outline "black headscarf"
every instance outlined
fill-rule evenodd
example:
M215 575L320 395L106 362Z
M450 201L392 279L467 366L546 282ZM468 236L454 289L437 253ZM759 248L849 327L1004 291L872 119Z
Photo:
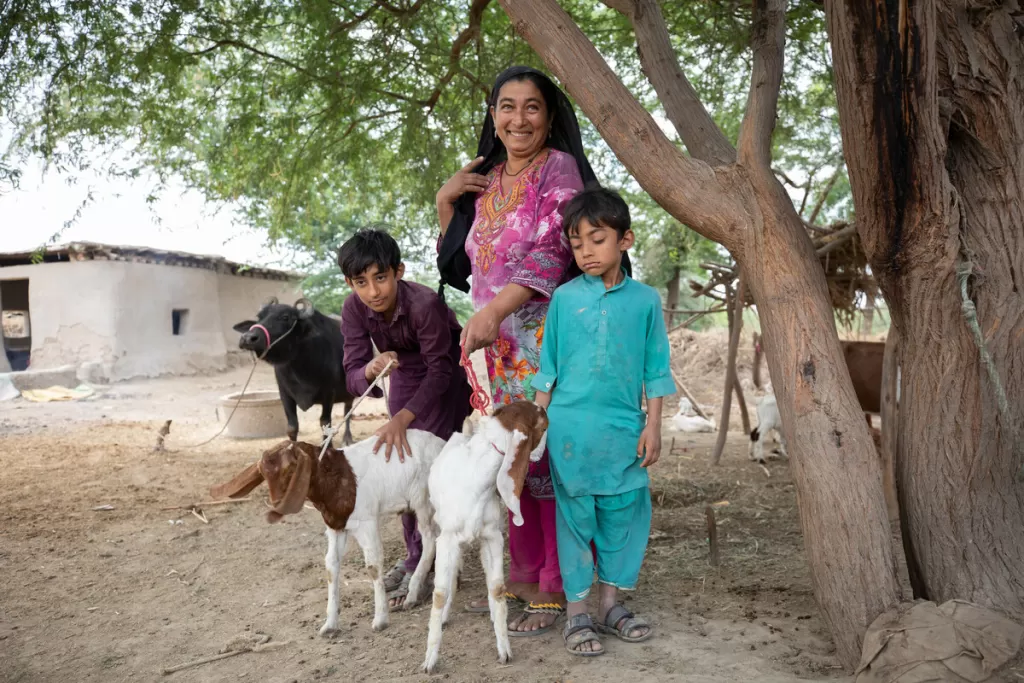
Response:
M489 108L495 106L500 89L511 80L520 80L526 75L540 89L552 119L548 146L571 155L575 159L584 185L597 184L597 179L585 155L579 125L572 105L565 94L542 72L527 66L514 66L499 75L492 90L476 156L485 158L473 172L485 175L507 157L505 146L495 134L495 124ZM465 243L474 221L476 193L466 192L455 202L453 216L441 243L437 260L440 277L439 293L442 297L445 285L450 285L463 292L469 292L472 267L465 249ZM575 261L571 261L568 274L571 278L580 273ZM632 273L628 254L623 254L623 263L627 273Z

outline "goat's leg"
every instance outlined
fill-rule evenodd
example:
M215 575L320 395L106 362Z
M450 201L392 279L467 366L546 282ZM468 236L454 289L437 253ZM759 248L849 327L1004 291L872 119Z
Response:
M435 568L435 584L429 621L427 650L422 670L427 673L434 673L437 667L446 607L450 604L454 592L455 570L459 563L459 544L453 534L442 532L437 539L437 550Z
M372 625L373 631L381 631L389 625L389 607L383 580L383 548L378 525L375 521L358 526L357 539L363 549L365 564L373 585L374 595L374 619Z
M480 552L481 561L486 580L490 613L496 639L499 663L506 663L512 658L512 654L508 632L507 617L507 603L504 595L505 591L503 565L503 541L500 531L485 536L481 539Z
M420 560L410 580L406 598L403 607L407 609L415 606L419 603L423 584L434 562L436 547L436 540L429 507L417 509L416 513L422 544L422 548Z
M339 573L342 559L347 546L348 536L347 531L336 531L329 528L325 531L328 542L328 547L325 559L329 579L328 592L328 601L326 619L319 632L320 636L327 636L337 631L339 612Z
M764 463L763 446L763 442L767 434L767 430L763 430L760 426L751 431L751 441L749 451L749 456L750 460L760 463Z

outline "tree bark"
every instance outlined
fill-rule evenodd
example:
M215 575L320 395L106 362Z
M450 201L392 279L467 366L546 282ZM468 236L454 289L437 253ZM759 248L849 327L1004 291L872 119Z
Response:
M861 240L889 306L892 325L899 335L900 392L896 475L903 534L916 595L940 602L956 597L1000 610L1019 621L1024 620L1024 492L1017 477L1024 463L1021 446L1024 426L1024 307L1017 284L1024 265L1024 141L1024 45L1019 38L1020 14L1008 3L970 3L960 0L899 4L877 0L858 3L826 1L845 151ZM968 318L976 307L977 326Z
M868 296L864 307L862 310L862 316L863 316L860 334L861 338L868 338L872 335L875 308L874 299L872 296Z
M673 329L675 316L674 312L678 307L680 291L681 269L678 265L673 267L673 273L666 286L667 292L666 310L664 314L667 329Z
M766 346L774 350L768 360L787 440L814 591L843 663L852 669L859 660L863 634L874 618L899 601L879 461L851 383L840 346L824 275L799 216L768 164L782 64L785 3L781 0L755 0L755 25L752 38L754 63L748 111L736 165L713 167L687 157L669 141L555 0L499 0L515 27L563 84L643 188L674 217L705 236L724 245L738 262L760 311ZM665 95L658 83L652 83L662 99Z
M899 423L898 418L898 353L899 339L897 330L893 327L888 332L883 360L881 403L880 411L882 436L880 453L883 470L883 483L890 522L898 522L899 510L895 479L895 458L898 448Z

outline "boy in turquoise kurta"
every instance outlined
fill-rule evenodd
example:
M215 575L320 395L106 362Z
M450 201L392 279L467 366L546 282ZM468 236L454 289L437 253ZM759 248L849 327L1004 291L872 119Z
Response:
M671 373L668 341L659 292L628 277L621 266L622 254L634 243L628 208L618 194L600 187L582 191L566 207L563 225L582 275L555 290L546 320L538 372L533 381L537 403L549 410L548 448L556 501L556 525L559 562L568 603L568 619L563 633L569 653L592 657L604 652L596 631L612 634L627 642L639 642L651 636L650 625L617 602L617 589L630 590L636 586L650 531L651 507L647 467L659 460L661 445L661 413L663 397L676 392ZM587 611L587 599L593 582L595 554L599 587L599 603L596 626ZM646 414L640 409L645 391L649 407Z

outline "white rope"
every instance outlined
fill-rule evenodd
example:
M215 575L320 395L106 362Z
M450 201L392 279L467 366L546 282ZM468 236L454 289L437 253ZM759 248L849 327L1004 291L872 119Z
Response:
M226 429L236 411L245 395L245 393L252 378L259 361L264 359L272 348L279 342L288 336L296 327L298 320L296 320L286 333L271 343L263 353L257 358L255 352L252 353L253 360L253 364L248 377L226 421L219 431L207 440L191 446L185 446L182 448L198 448L211 442L220 436Z
M391 359L364 392L354 403L352 407L340 421L343 425L354 412L362 401L373 389L377 384L383 380L385 375L389 369L395 362ZM333 427L324 427L324 441L318 460L321 460L328 447L332 442L337 430Z

